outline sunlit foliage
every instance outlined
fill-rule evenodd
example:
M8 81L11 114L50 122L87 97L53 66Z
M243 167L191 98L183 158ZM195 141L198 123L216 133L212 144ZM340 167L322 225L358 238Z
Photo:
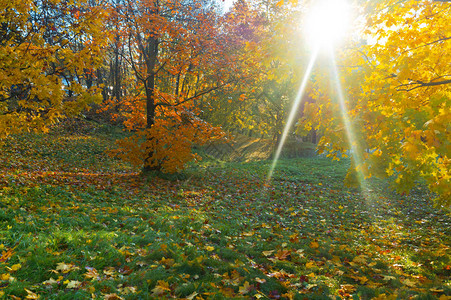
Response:
M358 42L342 51L337 59L341 76L341 84L347 97L348 117L355 133L355 141L348 141L345 127L336 93L329 83L336 79L325 69L316 82L317 86L313 94L317 101L308 105L306 112L309 116L307 121L310 127L312 121L323 133L319 147L335 156L350 149L350 142L355 144L357 151L361 153L362 161L358 168L367 178L373 175L392 178L393 185L401 192L407 192L416 184L426 182L430 190L438 194L437 205L449 206L451 197L450 158L450 98L451 78L449 73L451 57L451 4L431 1L383 1L370 8L365 25L366 29L361 34Z
M26 130L46 130L46 125L66 116L72 116L87 108L88 103L98 100L96 86L87 87L86 75L101 62L103 48L109 39L103 30L106 12L103 6L90 5L91 1L61 1L49 0L44 1L20 0L7 1L1 0L0 5L0 137Z

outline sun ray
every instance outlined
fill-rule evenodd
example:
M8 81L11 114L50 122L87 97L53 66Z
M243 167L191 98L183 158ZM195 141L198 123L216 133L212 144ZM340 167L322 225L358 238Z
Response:
M348 141L351 153L350 154L352 160L356 168L357 179L360 186L361 191L365 199L368 200L369 198L369 186L364 171L359 167L362 165L363 161L361 145L359 145L358 141L354 132L354 129L349 118L348 109L346 103L346 99L343 92L343 88L340 82L340 78L335 58L333 51L330 52L332 74L332 78L334 82L338 100L340 107L340 112L345 126L346 134Z
M305 73L299 89L292 107L279 143L274 156L273 162L267 176L267 181L268 183L271 179L278 160L279 159L285 142L291 128L297 112L300 105L302 101L306 86L308 82L319 51L320 50L316 49L312 52L309 63L305 71Z

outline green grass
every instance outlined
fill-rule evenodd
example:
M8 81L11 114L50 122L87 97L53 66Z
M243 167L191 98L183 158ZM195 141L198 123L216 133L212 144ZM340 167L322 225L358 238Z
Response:
M181 176L167 180L149 176L141 176L130 167L104 154L118 135L103 129L92 134L55 133L48 135L25 135L6 142L1 155L0 190L0 294L7 298L39 296L43 299L139 299L160 298L223 299L237 298L284 299L450 299L451 291L450 230L451 218L442 212L433 209L426 191L417 190L409 196L400 196L388 191L384 182L374 181L370 183L372 191L364 197L357 189L347 189L342 185L349 161L334 162L324 158L309 158L281 160L269 185L265 181L271 161L191 167Z

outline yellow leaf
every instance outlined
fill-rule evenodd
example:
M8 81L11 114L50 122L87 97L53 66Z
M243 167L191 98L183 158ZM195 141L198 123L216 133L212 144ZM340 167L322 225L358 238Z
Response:
M0 274L0 280L9 280L10 276L10 274L8 273L4 273L6 274Z
M73 281L69 281L69 284L68 282L66 288L73 289L78 288L81 284L81 282L74 280Z
M364 255L358 255L360 256L356 256L353 260L353 262L361 264L365 264L367 263Z
M50 278L50 279L43 282L42 283L42 284L47 285L57 284L58 282L59 281L52 279L54 278Z
M263 251L262 253L264 256L268 256L272 254L274 251L275 250L271 250L267 251Z
M85 277L89 279L97 279L99 278L99 274L95 268L89 267L84 267L87 269L87 273L84 274Z
M113 294L106 294L104 297L105 300L122 300L125 299L119 296L115 293L111 293Z
M174 266L175 260L170 258L166 259L167 258L163 257L160 262L162 264L168 267L171 267L173 264Z
M319 248L319 243L315 241L312 241L310 244L310 248L316 249Z
M410 287L415 287L417 283L408 279L404 279L406 280L402 281L403 284Z
M205 248L206 250L211 252L212 251L215 249L213 246L206 246Z
M163 295L166 291L170 291L169 285L167 282L160 280L156 283L158 284L152 290L152 296L156 297L159 296Z
M15 264L10 267L6 267L9 271L13 272L16 271L21 268L21 264Z
M393 276L389 276L381 275L383 276L383 280L387 281L391 280L395 280L397 278Z
M197 292L193 292L193 293L186 297L186 299L191 300L195 298L196 295L197 297L198 293Z
M276 5L278 7L282 6L284 4L284 0L280 0Z
M345 284L340 286L343 291L347 293L351 293L355 291L356 290L355 286L349 284Z
M27 289L23 289L27 292L27 297L26 295L25 299L39 299L40 297L39 295Z
M284 294L282 294L282 298L283 296L285 300L286 299L293 300L295 295L293 291L289 291L291 292L288 292Z
M57 264L56 271L61 271L63 273L67 273L74 270L78 270L80 268L71 263L67 264L63 262Z
M247 294L252 288L252 286L248 284L250 283L247 281L246 281L243 286L239 287L239 293L242 294Z
M307 269L310 268L316 267L316 264L315 263L311 261L312 262L307 262L305 266Z
M340 257L338 256L333 256L332 261L336 263L341 263Z

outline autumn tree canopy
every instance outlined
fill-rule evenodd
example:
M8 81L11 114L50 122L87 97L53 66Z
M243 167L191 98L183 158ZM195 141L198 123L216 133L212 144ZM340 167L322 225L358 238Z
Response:
M350 142L355 143L354 151L358 151L361 158L356 167L367 177L375 176L392 178L393 185L400 191L407 192L416 184L426 182L431 190L438 194L437 204L449 206L451 197L450 160L451 149L450 116L451 76L450 72L451 28L451 4L431 1L381 1L376 4L369 3L365 27L357 43L343 50L337 59L339 67L341 85L347 99L348 115L355 137L355 141L348 141L346 127L340 112L340 104L337 100L337 93L328 83L335 79L330 74L322 75L323 80L316 82L317 86L314 93L316 102L307 105L308 122L315 120L315 126L324 133L318 147L334 156L349 149Z
M46 125L53 123L59 118L74 115L87 108L87 104L97 99L98 89L91 84L87 89L87 79L92 70L102 62L102 51L108 40L108 36L104 31L104 23L107 12L104 6L96 5L94 1L70 1L48 0L41 1L25 0L2 1L0 8L0 137L26 130L45 130Z

